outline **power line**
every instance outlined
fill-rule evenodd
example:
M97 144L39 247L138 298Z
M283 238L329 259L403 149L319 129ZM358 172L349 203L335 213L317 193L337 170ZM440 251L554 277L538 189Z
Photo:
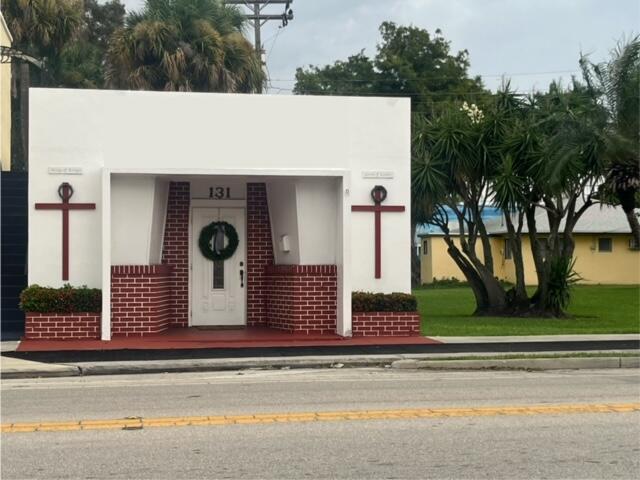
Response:
M451 97L458 97L481 96L491 95L491 93L486 91L474 92L470 91L452 92L412 92L408 91L394 92L387 92L381 91L371 92L355 91L357 90L335 92L326 90L316 89L307 89L301 88L301 93L310 94L316 93L328 96L344 96L348 95L361 96L396 97L407 97L411 96L428 97L434 96ZM522 92L514 91L510 93L516 96L527 96L534 92ZM274 86L271 88L283 91L293 92L295 88L287 88ZM573 93L573 95L584 95L579 93ZM589 96L587 93L583 96Z
M558 74L577 74L581 72L575 70L556 70L558 71L535 72L521 72L513 73L491 74L469 74L473 76L488 77L503 77L508 78L518 76L532 76ZM334 82L355 83L363 83L372 82L372 80L356 79L335 79ZM444 75L421 75L419 79L448 79L451 77ZM294 78L276 78L271 81L278 82L295 82L298 80ZM396 83L400 81L398 79L382 78L380 79L375 79L376 82L385 82Z

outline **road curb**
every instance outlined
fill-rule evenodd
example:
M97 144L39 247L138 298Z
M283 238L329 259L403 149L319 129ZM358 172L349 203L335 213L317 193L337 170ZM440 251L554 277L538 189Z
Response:
M376 356L371 358L363 357L350 358L340 357L261 358L237 360L233 359L197 360L179 361L146 361L119 363L115 362L106 362L77 364L81 375L104 375L150 373L206 372L211 371L228 371L254 369L293 369L316 368L338 368L379 367L390 366L394 362L400 360L402 356Z
M21 370L13 369L2 370L0 374L0 379L10 379L33 378L44 378L80 376L81 372L80 368L76 366L68 366L68 368L64 368L53 370L49 368L36 369L38 368Z
M504 359L483 359L439 360L419 358L408 358L402 355L372 355L368 356L295 357L275 358L177 360L79 363L74 365L57 365L54 370L51 365L40 369L33 368L23 370L13 369L1 371L1 378L8 379L81 376L193 372L238 371L253 369L283 369L384 367L388 368L412 370L538 370L589 369L640 368L640 356L584 357Z
M520 359L488 359L444 360L419 360L411 359L399 360L392 363L392 368L403 369L459 370L481 370L485 369L500 370L542 370L587 369L634 368L640 367L640 357L591 357L575 358L542 358Z

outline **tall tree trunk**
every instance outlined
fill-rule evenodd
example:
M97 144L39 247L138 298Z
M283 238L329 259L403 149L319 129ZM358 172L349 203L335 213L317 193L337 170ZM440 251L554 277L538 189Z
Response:
M485 287L481 278L468 260L456 246L451 237L445 235L444 239L448 247L448 253L462 272L473 291L476 302L476 310L474 313L484 312L489 306L489 298Z
M411 227L411 239L410 246L411 250L410 254L411 262L411 283L413 287L421 285L421 260L419 257L416 246L414 244L417 226L416 224L412 222Z
M537 227L535 216L535 208L528 208L525 213L527 222L531 253L533 258L536 270L537 282L538 283L536 291L530 300L537 305L541 298L545 298L547 294L548 273L546 270L546 264L545 259L547 255L546 248L546 242L538 238Z
M631 230L632 234L637 246L640 246L640 226L638 218L635 214L636 200L637 192L638 194L637 188L628 188L624 190L620 189L616 191L616 195L621 206L624 212Z
M516 307L520 307L528 303L528 298L525 286L525 275L521 238L517 233L510 214L504 213L508 232L508 240L511 250L514 264L516 280L515 291L515 299ZM521 225L522 218L519 223Z
M629 211L625 210L625 214L628 222L631 229L632 235L634 239L636 248L640 248L640 224L638 218L635 213L634 208Z

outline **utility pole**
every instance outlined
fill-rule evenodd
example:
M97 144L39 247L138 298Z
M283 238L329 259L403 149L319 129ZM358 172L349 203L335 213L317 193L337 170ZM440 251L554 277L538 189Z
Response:
M254 47L264 65L263 55L264 51L261 39L261 28L268 20L277 20L281 22L281 26L278 28L283 28L288 25L289 21L293 19L293 12L290 6L294 0L223 0L226 5L237 5L246 7L248 9L244 16L254 26ZM279 14L262 12L268 5L284 5L284 12Z

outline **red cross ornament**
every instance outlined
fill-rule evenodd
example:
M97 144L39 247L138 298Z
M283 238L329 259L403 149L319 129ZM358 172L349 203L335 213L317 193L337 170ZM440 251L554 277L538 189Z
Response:
M62 210L62 280L69 280L69 210L95 210L97 204L93 203L70 203L69 201L75 191L69 183L65 182L58 187L58 194L63 202L59 203L35 203L35 209L40 210Z
M377 185L371 190L371 196L374 202L374 205L353 205L351 209L354 212L374 212L375 230L375 278L377 279L381 278L381 216L382 212L405 212L405 206L381 206L382 202L387 198L387 191L383 186Z

